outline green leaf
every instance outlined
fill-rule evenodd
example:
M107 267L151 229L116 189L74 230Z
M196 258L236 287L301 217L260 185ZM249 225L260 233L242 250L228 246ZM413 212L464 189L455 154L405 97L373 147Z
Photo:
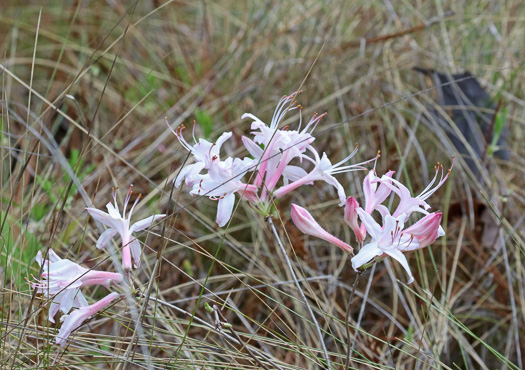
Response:
M496 113L494 124L493 135L491 142L487 149L487 155L491 158L493 155L499 148L497 144L503 130L507 120L508 108L506 107Z

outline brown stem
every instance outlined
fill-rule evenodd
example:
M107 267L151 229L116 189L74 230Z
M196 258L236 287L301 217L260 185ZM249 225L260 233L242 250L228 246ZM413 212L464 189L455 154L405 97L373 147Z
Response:
M361 272L356 273L356 278L352 286L351 294L350 297L348 305L346 310L345 323L347 338L347 350L346 357L345 370L348 370L350 363L351 353L351 348L350 344L351 340L351 335L349 327L350 311L355 293L356 287L358 283L361 273Z

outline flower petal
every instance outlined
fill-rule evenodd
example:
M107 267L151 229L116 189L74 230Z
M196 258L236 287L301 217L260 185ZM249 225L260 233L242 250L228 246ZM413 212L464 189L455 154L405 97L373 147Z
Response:
M346 202L344 213L344 220L354 233L358 242L361 243L364 239L366 235L366 229L364 226L360 227L358 223L358 216L357 209L359 208L359 204L354 197L349 197Z
M83 294L79 290L76 295L74 301L74 307L82 308L83 307L88 306L88 303L86 299Z
M297 166L289 165L284 169L282 176L283 175L284 179L290 181L296 181L303 177L307 175L307 172L302 168Z
M190 164L192 165L188 165L181 169L178 174L174 181L174 184L176 188L179 188L182 182L191 172L193 168L196 164Z
M229 193L219 200L218 205L217 211L216 222L219 227L223 227L230 220L235 202L235 196L233 193Z
M325 174L323 178L324 181L329 184L335 187L337 191L338 195L340 201L339 206L344 206L346 202L346 195L343 187L335 177L331 175Z
M221 147L224 143L227 140L232 136L232 132L225 132L215 141L216 151L219 152Z
M440 231L444 233L444 232L440 225L442 218L442 214L443 213L439 212L429 214L405 230L404 233L408 235L412 235L418 239L419 243L418 247L422 248L431 244L440 236ZM406 250L413 250L417 248L409 246Z
M113 218L117 219L122 218L122 217L118 209L114 204L110 202L108 203L107 203L106 207L108 210L108 214ZM124 211L125 213L125 208ZM116 205L116 202L115 203Z
M61 345L59 346L64 347L71 332L80 327L85 320L94 315L106 307L115 299L119 297L118 293L113 292L92 305L80 308L68 315L64 315L61 319L62 325L56 337L55 343Z
M353 248L349 245L336 237L332 235L322 228L307 210L297 205L292 204L291 216L294 223L303 233L314 236L327 241L337 246L350 253L353 253Z
M91 216L97 221L98 221L107 226L112 227L113 225L113 220L109 214L95 208L88 207L86 209Z
M408 280L407 284L411 284L414 280L414 277L413 277L407 260L405 256L401 251L393 249L388 249L390 250L384 250L384 252L390 256L398 261L406 271L409 276L409 280Z
M52 263L62 260L61 259L52 249L49 249L48 256L48 260Z
M370 261L374 258L383 254L383 252L378 246L376 242L372 242L362 247L359 251L351 260L353 269L356 271L362 266Z
M382 229L380 225L375 221L371 215L366 212L361 208L358 208L357 211L363 224L364 224L367 231L371 236L374 241L376 241L380 239L382 234Z
M37 253L37 255L35 259L36 259L36 262L40 265L38 266L42 266L42 264L44 260L43 259L42 252L40 249Z
M54 317L60 308L60 304L53 301L50 304L48 316L48 318L51 323L55 323Z
M242 140L245 147L252 157L253 156L258 161L261 157L263 153L263 149L258 146L254 141L249 138L242 136Z
M139 221L133 224L130 228L130 232L136 232L141 231L149 227L154 224L154 221L157 221L161 219L167 215L163 214L156 214Z
M116 230L112 228L109 228L103 232L97 241L96 246L97 249L101 249L105 247L108 242L112 238L117 234Z
M130 244L131 253L133 257L134 263L134 267L137 268L140 266L141 258L141 247L139 241L135 238Z

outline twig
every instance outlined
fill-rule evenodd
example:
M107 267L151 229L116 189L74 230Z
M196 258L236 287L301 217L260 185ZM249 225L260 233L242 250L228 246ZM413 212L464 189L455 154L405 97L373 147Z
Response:
M269 225L276 240L285 258L288 268L297 288L306 307L316 328L317 333L323 350L326 362L328 368L331 368L331 363L329 357L323 338L319 325L311 308L301 287L296 276L292 266L291 262L283 245L274 224L271 216L268 216L265 218Z
M355 280L353 284L350 297L348 305L346 311L345 321L345 325L347 337L347 348L346 357L345 370L348 370L350 364L351 352L351 347L350 343L351 339L351 334L349 329L349 325L350 311L353 301L357 284L361 275L361 272L357 272Z

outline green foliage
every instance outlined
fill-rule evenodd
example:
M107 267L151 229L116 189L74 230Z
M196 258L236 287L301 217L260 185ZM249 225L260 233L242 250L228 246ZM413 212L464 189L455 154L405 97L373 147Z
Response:
M7 217L1 239L2 247L0 253L0 263L4 270L4 285L9 282L14 285L19 289L23 291L27 290L27 286L25 280L30 274L31 266L38 251L44 248L33 233L27 231L27 228L12 217L1 212L1 220L3 223L5 217Z
M491 142L487 149L487 156L492 157L495 151L499 150L499 146L497 144L503 130L507 121L508 107L506 107L497 112L495 117L492 141Z
M32 218L36 221L42 220L51 210L55 206L56 206L61 195L64 194L69 184L68 182L58 186L59 182L57 176L53 173L48 179L39 174L36 174L35 178L42 190L47 196L50 201L45 203L36 203L32 208L30 212ZM80 181L87 175L91 173L96 168L96 164L90 164L83 167L85 160L83 157L78 164L79 169L77 176ZM77 163L79 160L80 152L76 149L72 149L68 162L73 171L77 167ZM66 200L66 204L72 200L77 190L76 186L73 183L71 190L68 195L68 199ZM65 177L67 181L71 178L66 174Z
M195 111L196 120L198 123L202 133L205 139L209 139L213 131L213 123L211 115L206 111L205 110L201 110L198 108L196 108Z

